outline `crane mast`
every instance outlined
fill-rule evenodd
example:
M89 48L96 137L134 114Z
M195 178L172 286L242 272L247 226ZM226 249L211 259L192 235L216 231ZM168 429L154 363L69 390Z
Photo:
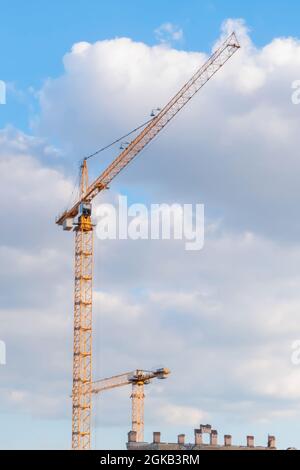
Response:
M142 380L138 380L132 384L132 392L131 396L132 402L132 431L136 431L137 442L144 442L144 401L145 395L144 390L145 382Z
M72 207L57 217L56 223L63 226L64 230L75 232L75 282L73 375L72 438L72 449L89 449L91 441L90 431L91 419L92 369L92 288L93 266L93 226L91 220L91 203L98 193L106 189L108 185L157 135L177 114L206 83L215 75L240 47L236 36L233 32L197 71L193 76L157 115L119 155L93 183L89 185L86 159L82 162L81 171L81 177L79 198ZM142 388L137 388L133 393L137 403L143 403L143 393Z
M93 229L91 219L91 210L87 205L83 205L82 210L77 223L74 229L75 233L75 278L74 301L73 368L72 413L72 449L90 449L91 407L92 403L91 396L92 370L92 289L93 267ZM80 193L83 194L87 187L88 183L88 173L86 161L84 161L81 167L81 172Z

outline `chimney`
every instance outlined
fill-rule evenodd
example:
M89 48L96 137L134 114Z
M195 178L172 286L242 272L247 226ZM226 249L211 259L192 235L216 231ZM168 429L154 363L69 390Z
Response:
M185 434L181 434L179 435L178 436L178 444L180 445L184 445L185 443Z
M216 430L211 430L210 439L210 444L211 446L215 446L218 445L218 434Z
M195 436L195 445L201 445L203 444L202 433L200 429L196 429L194 430Z
M211 434L212 426L208 424L205 425L201 424L200 427L201 432L204 434Z
M247 447L253 448L254 446L254 436L247 436Z
M224 438L224 445L227 446L231 446L232 444L232 436L230 435L225 435Z
M131 442L137 442L137 432L135 431L130 431L128 434L128 440L129 444Z
M275 436L270 436L269 434L268 439L268 448L276 448L276 440Z
M161 441L161 433L159 432L153 432L153 443L155 444L159 444Z

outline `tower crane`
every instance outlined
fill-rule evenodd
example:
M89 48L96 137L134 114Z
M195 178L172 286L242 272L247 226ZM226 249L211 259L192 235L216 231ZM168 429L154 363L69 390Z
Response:
M131 430L136 431L137 435L137 442L144 442L144 400L145 396L144 391L144 386L150 383L154 378L161 379L166 379L170 373L170 370L166 368L160 368L152 371L138 370L99 380L92 383L92 393L95 394L101 393L104 391L132 384L132 392L131 396L132 402L132 425Z
M73 230L75 234L75 275L74 308L73 365L72 418L72 449L89 449L91 441L91 405L92 383L92 291L93 269L93 226L91 218L92 210L92 201L99 193L108 188L108 184L140 153L175 116L204 85L218 72L240 47L236 36L233 32L170 101L166 106L161 109L137 136L93 182L89 185L88 176L87 159L84 160L81 166L80 189L78 199L73 206L57 217L56 223L68 231Z

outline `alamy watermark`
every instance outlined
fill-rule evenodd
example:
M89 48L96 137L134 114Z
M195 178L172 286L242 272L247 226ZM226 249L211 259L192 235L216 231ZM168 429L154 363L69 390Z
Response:
M109 204L102 204L97 207L95 212L96 222L96 234L99 239L104 240L124 240L128 239L135 240L183 240L185 243L185 250L189 251L202 250L204 243L204 204L198 204L151 204L149 208L143 204L136 204L128 205L128 201L126 196L119 196L117 205Z
M291 349L292 347L291 361L293 365L298 366L300 365L300 340L295 340L292 344Z
M6 104L6 85L4 81L0 80L0 105L3 104L3 105Z
M6 346L5 342L0 340L0 365L6 365Z
M292 84L292 88L294 91L292 94L291 99L293 104L298 105L300 104L300 80L295 80Z

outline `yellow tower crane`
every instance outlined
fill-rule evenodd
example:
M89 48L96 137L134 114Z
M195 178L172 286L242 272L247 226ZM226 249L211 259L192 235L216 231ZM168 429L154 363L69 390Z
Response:
M132 391L131 395L132 403L132 425L131 429L137 433L137 442L144 442L144 401L145 395L144 390L144 386L150 383L154 378L161 379L166 379L170 373L170 370L166 368L159 368L159 369L148 371L138 369L134 371L99 380L92 383L92 394L98 394L104 391L132 384Z
M240 47L236 36L233 32L197 71L193 76L169 102L145 127L94 182L89 184L86 158L82 163L81 170L80 194L76 203L69 209L65 211L56 219L56 223L68 231L73 230L75 234L75 284L74 307L74 340L73 363L72 422L72 449L90 449L91 437L91 405L92 383L92 289L93 267L93 226L91 220L92 209L91 203L98 193L108 188L108 184L115 178L174 117L189 101L222 67Z

